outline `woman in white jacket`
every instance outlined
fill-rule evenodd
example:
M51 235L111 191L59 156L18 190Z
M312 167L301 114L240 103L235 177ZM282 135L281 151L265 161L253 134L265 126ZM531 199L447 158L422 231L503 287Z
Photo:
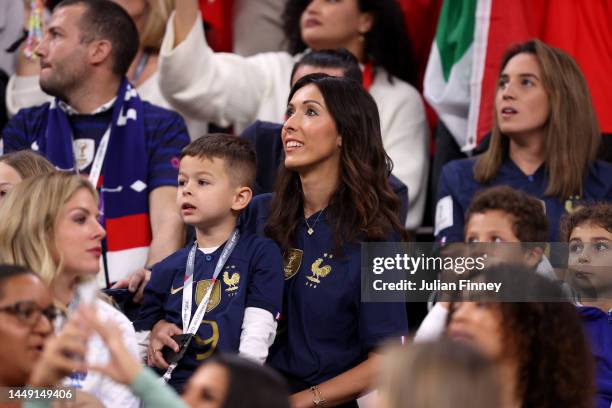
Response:
M408 229L415 229L420 225L424 209L428 158L427 150L428 130L422 99L416 89L407 82L413 77L416 67L411 60L411 50L399 7L394 0L344 0L332 2L321 0L288 0L284 15L284 24L292 52L262 53L246 58L234 54L216 53L207 45L199 15L198 0L176 0L176 14L170 18L160 52L160 87L167 100L181 113L224 126L234 124L234 131L240 131L257 119L275 122L283 122L286 106L286 98L289 92L293 65L299 58L298 53L306 49L346 48L356 56L364 68L364 84L376 101L380 112L384 146L394 163L393 174L408 186L409 196Z

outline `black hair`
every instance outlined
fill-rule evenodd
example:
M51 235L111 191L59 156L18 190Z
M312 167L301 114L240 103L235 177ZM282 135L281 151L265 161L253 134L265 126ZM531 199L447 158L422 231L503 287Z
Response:
M0 298L4 298L4 287L11 278L27 274L37 276L35 273L25 267L16 265L0 264Z
M99 39L109 40L112 46L111 54L113 59L113 73L120 77L124 77L137 53L139 45L139 35L135 24L130 16L121 6L110 0L64 0L57 4L56 9L69 6L83 5L86 9L81 18L79 25L82 35L81 42L90 42Z
M218 364L227 369L229 378L227 396L221 408L289 408L289 393L287 385L284 379L272 369L236 355L220 353L206 360L203 365Z
M321 68L336 68L344 70L343 76L354 80L361 85L363 78L362 73L357 60L349 51L344 48L339 48L337 49L327 49L315 51L310 51L303 55L298 62L295 63L290 78L293 79L298 68L305 65Z
M405 24L402 10L396 0L358 0L360 11L372 13L374 20L371 30L365 34L364 54L367 61L385 69L389 74L416 86L418 81L416 59ZM301 38L300 19L302 14L312 0L288 0L282 16L284 32L288 40L289 53L296 54L304 51L308 47Z

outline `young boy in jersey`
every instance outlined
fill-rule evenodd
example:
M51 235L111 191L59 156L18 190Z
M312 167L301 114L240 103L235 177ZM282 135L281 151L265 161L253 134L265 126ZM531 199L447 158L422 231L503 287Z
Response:
M541 201L521 191L505 186L497 186L478 192L470 205L465 217L465 227L464 234L466 243L477 243L486 244L487 265L503 262L507 263L520 262L536 272L551 279L556 279L552 268L544 256L544 245L548 236L548 221ZM438 338L443 332L448 312L448 302L437 302L430 311L419 328L415 336L415 341L426 341Z
M570 282L579 296L579 311L586 331L591 343L591 347L597 363L597 408L609 408L612 404L612 322L610 318L612 311L612 203L598 203L584 206L562 218L561 223L561 238L569 244L568 266Z
M276 332L276 317L281 310L284 280L280 250L272 240L238 231L237 220L240 213L248 204L252 196L251 186L255 176L255 154L249 143L237 137L221 134L212 134L193 141L181 152L178 181L177 203L185 224L195 227L196 241L168 257L153 267L151 279L145 289L143 305L138 319L135 323L136 330L152 330L148 350L148 364L166 372L170 364L165 359L170 349L179 353L178 335L187 333L190 326L195 325L195 334L168 381L179 393L201 362L218 351L241 354L263 364ZM206 306L201 322L197 321L198 306L202 301Z

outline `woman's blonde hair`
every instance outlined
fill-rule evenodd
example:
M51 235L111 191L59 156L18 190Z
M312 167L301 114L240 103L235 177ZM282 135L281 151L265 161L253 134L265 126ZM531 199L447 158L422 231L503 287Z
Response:
M145 49L155 52L159 51L165 31L167 22L174 7L174 0L147 0L148 10L148 14L144 29L140 36L141 46Z
M17 264L28 268L37 273L46 284L51 284L62 268L63 260L54 260L52 248L56 221L63 207L78 190L85 189L90 192L97 202L97 193L88 181L81 177L65 173L56 172L38 177L31 177L18 184L7 197L0 209L0 263Z
M482 408L497 407L501 405L499 399L500 392L493 363L477 352L461 344L444 339L431 343L412 344L408 347L396 347L389 350L384 357L379 389L384 408L444 408L461 407Z
M30 177L43 175L55 172L56 171L53 165L43 156L31 150L21 150L0 156L0 162L4 163L13 168L20 176L23 179Z
M543 86L549 98L550 114L545 126L544 146L546 171L549 180L545 195L566 199L573 195L581 195L582 182L589 165L595 160L601 137L596 116L591 99L587 83L579 67L571 56L559 49L551 47L538 40L534 39L510 48L503 58L500 70L500 75L511 58L521 53L533 54L537 59L541 70ZM490 146L486 152L479 157L474 169L474 176L477 181L484 184L492 180L496 175L505 157L508 153L509 143L508 137L502 134L497 119L497 113L494 111Z

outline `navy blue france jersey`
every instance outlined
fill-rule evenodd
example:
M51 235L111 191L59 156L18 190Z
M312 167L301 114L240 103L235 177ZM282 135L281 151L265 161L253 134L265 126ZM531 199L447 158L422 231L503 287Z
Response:
M340 258L333 254L334 250L333 236L325 213L315 222L320 213L315 213L308 220L314 231L312 235L307 234L305 221L299 226L295 248L288 249L284 254L285 292L282 315L276 340L270 351L268 364L291 378L310 385L318 384L347 371L365 360L370 351L388 339L406 334L408 329L404 303L362 303L360 297L360 243L343 246ZM256 196L244 214L244 228L261 233L267 221L271 194Z
M173 373L170 381L170 385L181 387L202 361L218 351L233 353L238 353L241 331L245 308L252 307L264 309L277 316L282 307L283 285L282 260L279 248L272 240L250 234L242 233L238 242L219 275L214 287L202 322L188 350ZM168 257L153 267L150 281L144 290L144 299L138 320L134 322L135 330L150 330L161 318L182 328L181 310L185 269L191 244ZM223 250L224 244L213 253L205 254L198 249L195 256L192 317L210 285L216 264Z
M591 349L596 361L597 401L596 408L609 408L612 404L612 312L607 313L595 307L578 307L586 334L590 341Z
M589 201L612 201L612 165L602 161L597 161L593 163L584 179L582 195L569 197L562 200L556 197L543 196L548 184L548 179L544 164L532 175L527 176L507 157L501 165L497 175L489 184L483 185L474 180L473 169L477 158L471 158L451 161L443 167L438 186L435 227L435 233L437 241L456 242L463 242L464 234L465 214L475 193L480 189L500 185L506 185L525 192L530 195L541 200L545 206L545 210L549 223L549 242L557 242L559 235L559 220L564 213L570 212L582 202Z

